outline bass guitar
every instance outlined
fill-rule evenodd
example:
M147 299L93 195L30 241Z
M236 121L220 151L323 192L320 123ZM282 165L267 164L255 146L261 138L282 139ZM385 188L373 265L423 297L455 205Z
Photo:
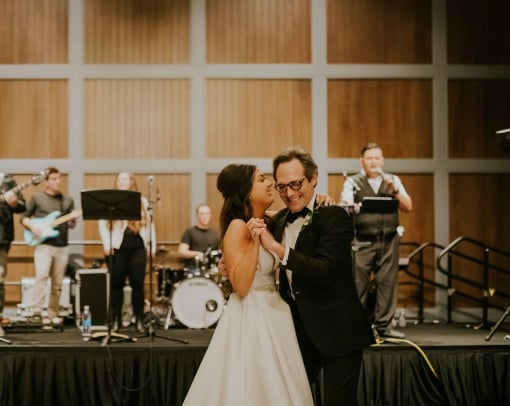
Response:
M13 188L5 192L0 195L0 203L1 203L5 201L5 193L10 192L17 193L22 190L29 186L34 185L38 185L41 181L47 177L48 171L44 170L35 175L30 179L21 183Z
M73 220L81 216L82 212L81 210L75 210L63 216L59 217L62 213L57 210L42 218L35 218L31 219L31 224L40 228L42 232L37 237L28 229L24 229L24 239L27 245L34 246L38 245L49 238L53 238L59 236L59 230L54 228L59 225L71 220Z

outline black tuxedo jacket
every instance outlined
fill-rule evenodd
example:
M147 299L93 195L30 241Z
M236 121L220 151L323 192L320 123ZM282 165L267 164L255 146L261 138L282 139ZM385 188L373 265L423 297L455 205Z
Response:
M302 324L304 331L297 328L298 339L302 340L301 334L306 334L320 353L327 357L339 357L360 349L374 342L372 331L358 297L352 271L352 249L351 244L354 236L352 220L343 208L336 206L328 206L315 209L310 222L301 229L295 248L290 250L286 266L282 266L280 272L280 294L291 307L296 324ZM288 209L283 209L273 217L270 227L276 239L281 242ZM292 288L294 299L290 294L289 283L285 272L286 268L292 271Z

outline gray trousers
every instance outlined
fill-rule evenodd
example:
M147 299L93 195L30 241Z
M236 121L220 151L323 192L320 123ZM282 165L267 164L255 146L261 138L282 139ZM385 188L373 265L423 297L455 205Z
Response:
M390 237L381 235L370 240L372 244L360 248L355 254L355 281L359 297L362 304L368 313L367 304L370 288L375 281L376 286L375 295L375 305L373 323L378 328L385 328L390 324L395 314L397 305L397 293L399 253L399 235L396 233Z

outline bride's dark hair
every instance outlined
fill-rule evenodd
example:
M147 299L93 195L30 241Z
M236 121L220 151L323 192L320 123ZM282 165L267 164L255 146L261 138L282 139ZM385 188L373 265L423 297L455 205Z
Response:
M223 195L224 201L220 214L220 219L221 235L223 237L231 221L235 219L240 219L247 221L252 217L253 213L249 198L253 183L256 170L256 166L245 164L230 164L221 171L217 179L217 189Z

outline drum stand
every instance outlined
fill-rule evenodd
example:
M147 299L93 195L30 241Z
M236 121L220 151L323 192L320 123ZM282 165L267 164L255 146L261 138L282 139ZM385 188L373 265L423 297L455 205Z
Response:
M149 187L148 205L147 209L148 215L149 239L149 278L150 276L149 285L149 313L148 326L145 334L137 337L140 338L149 337L151 342L153 341L154 337L186 344L190 343L188 340L172 337L157 334L154 330L152 321L153 307L153 267L152 244L153 246L153 201L152 197L153 193L153 185L154 179L153 175L148 177Z
M81 192L82 202L83 220L93 220L108 219L110 231L109 235L110 245L110 251L108 259L108 273L110 274L112 270L114 250L112 244L112 228L113 220L140 220L141 216L141 196L139 192L123 190L91 190ZM107 323L108 329L106 333L100 332L92 334L89 341L102 340L102 346L106 346L111 342L136 342L136 338L132 338L126 335L112 332L111 307L111 283L108 294L107 307Z

